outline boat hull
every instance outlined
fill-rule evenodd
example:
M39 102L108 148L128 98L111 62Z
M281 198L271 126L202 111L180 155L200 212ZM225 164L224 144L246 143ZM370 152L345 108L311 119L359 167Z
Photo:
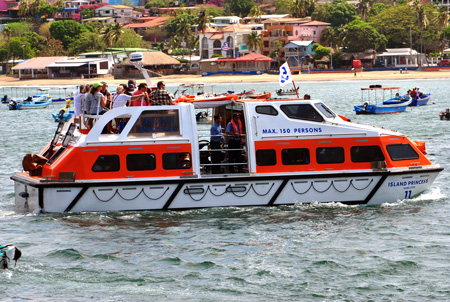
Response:
M410 105L408 106L421 106L426 105L431 98L431 96L429 93L426 97L417 99L412 99L412 101Z
M358 114L387 114L404 112L408 106L412 103L412 100L405 102L392 103L386 104L382 103L373 105L369 105L365 106L365 104L363 105L354 106L354 111Z
M68 182L38 181L33 178L19 174L11 177L15 183L15 210L21 212L93 212L155 210L176 210L202 208L236 206L269 206L339 202L345 204L362 204L373 205L396 202L400 200L411 198L430 188L433 182L442 169L439 165L434 167L410 169L369 171L361 172L317 173L290 175L256 176L252 175L227 175L221 177L181 178L163 181L147 179L139 180L114 180L98 182Z

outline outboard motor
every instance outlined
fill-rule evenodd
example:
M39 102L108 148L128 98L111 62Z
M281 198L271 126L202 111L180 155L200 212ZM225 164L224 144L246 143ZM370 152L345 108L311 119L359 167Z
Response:
M15 109L17 105L17 101L14 99L13 99L8 103L8 107L11 109Z
M365 101L362 107L362 111L365 111L363 112L367 111L367 108L369 104L369 102Z

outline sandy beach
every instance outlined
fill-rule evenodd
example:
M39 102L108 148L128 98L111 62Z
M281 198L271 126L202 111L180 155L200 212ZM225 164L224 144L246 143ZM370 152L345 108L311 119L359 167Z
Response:
M408 71L408 73L396 71L368 71L357 73L356 76L352 73L327 73L303 74L293 75L294 83L299 83L309 81L342 81L365 80L396 80L419 79L450 78L450 72L447 70L443 71ZM160 77L152 77L153 83L162 80L168 83L226 83L257 82L278 82L278 74L263 74L261 75L223 75L202 77L201 75L171 75ZM75 85L105 81L112 84L126 83L127 79L114 79L112 75L108 75L103 77L87 79L38 79L22 80L9 76L2 75L0 78L0 86L42 86L49 85L53 86L58 85ZM138 80L137 82L144 82L144 80Z

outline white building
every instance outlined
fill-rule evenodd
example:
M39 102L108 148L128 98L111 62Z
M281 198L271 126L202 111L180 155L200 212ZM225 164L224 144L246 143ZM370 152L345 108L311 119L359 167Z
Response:
M416 50L409 48L397 48L395 49L386 49L386 51L380 54L377 54L376 61L384 62L384 66L389 67L414 67L423 66L427 65L427 62L425 54L419 54Z
M211 23L210 25L215 29L220 29L228 26L233 24L237 24L240 23L241 18L236 16L220 16L222 17L217 17L213 18Z
M114 18L114 21L117 23L127 24L132 22L133 18L133 8L128 6L122 5L108 5L96 9L94 14L98 17L103 18Z
M222 30L216 30L209 27L199 33L199 37L200 53L201 59L208 59L214 54L218 54L226 57L233 58L250 53L247 47L247 36L251 34L252 30L252 27L238 23L223 28ZM259 35L261 31L257 31Z

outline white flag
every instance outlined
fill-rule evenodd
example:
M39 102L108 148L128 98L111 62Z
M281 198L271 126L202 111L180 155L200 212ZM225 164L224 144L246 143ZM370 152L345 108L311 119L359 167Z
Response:
M291 83L292 83L292 75L289 66L287 62L285 62L280 68L279 83L281 87L283 87L288 84Z

